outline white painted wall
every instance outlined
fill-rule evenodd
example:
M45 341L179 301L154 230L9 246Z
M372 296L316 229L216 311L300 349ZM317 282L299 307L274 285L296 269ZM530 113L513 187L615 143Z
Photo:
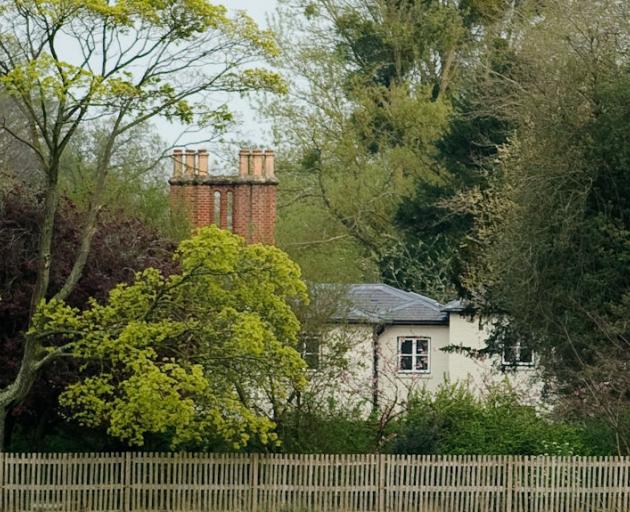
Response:
M479 393L483 393L490 385L497 384L504 380L508 380L510 384L533 402L537 402L540 398L543 387L536 367L519 367L502 372L500 355L488 356L482 359L469 357L462 353L451 353L450 362L450 375L452 381L469 379L470 385ZM450 314L449 323L449 337L451 345L467 347L477 350L484 348L486 345L485 341L491 332L488 323L480 326L478 318L471 318L470 316L454 312Z
M478 320L458 313L450 313L449 325L398 325L385 327L378 340L378 392L381 405L395 404L398 408L407 402L409 394L423 388L434 391L447 380L451 382L467 381L474 391L482 395L489 385L496 384L507 378L515 388L531 397L533 404L539 400L542 388L537 370L530 368L520 368L514 371L501 372L500 357L473 358L460 352L447 352L441 349L454 345L466 347L477 350L484 348L488 333L488 327L480 326ZM367 412L372 401L373 379L373 325L347 325L332 327L327 337L347 344L348 350L346 355L347 369L334 374L324 371L312 373L311 387L320 389L323 394L327 393L341 404L354 406L359 405ZM398 337L428 337L430 341L430 371L426 373L414 373L400 372L398 368Z
M449 375L449 354L441 350L449 344L449 326L397 325L386 327L384 331L379 338L379 390L381 398L381 403L391 403L395 401L398 405L403 405L411 392L425 387L430 390L435 390ZM406 336L426 337L430 339L430 369L428 373L412 373L400 372L398 368L398 337Z
M324 400L332 398L338 403L346 407L359 407L368 414L372 403L373 359L373 325L345 325L332 327L326 334L321 351L321 370L310 372L310 390ZM327 365L328 358L340 358L344 358L340 365ZM346 347L345 355L340 355L340 347Z

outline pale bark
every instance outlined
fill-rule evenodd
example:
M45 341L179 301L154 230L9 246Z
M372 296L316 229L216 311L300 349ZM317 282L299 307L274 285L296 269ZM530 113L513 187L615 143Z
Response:
M37 277L31 300L31 315L44 297L48 289L52 259L52 242L54 230L54 221L59 199L58 185L57 181L58 169L52 168L48 172L47 186L44 207L44 215L40 235L38 256Z
M11 405L24 399L30 390L36 378L38 366L37 363L37 356L41 348L36 338L29 336L25 336L24 350L18 374L11 384L0 390L0 438L2 441L0 444L0 451L4 450L4 441L5 425L7 413Z

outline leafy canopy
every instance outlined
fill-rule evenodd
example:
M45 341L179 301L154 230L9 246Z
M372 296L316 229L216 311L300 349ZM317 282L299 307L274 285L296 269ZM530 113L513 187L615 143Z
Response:
M213 434L240 446L245 445L253 434L264 443L275 440L273 423L264 413L264 399L271 394L277 399L304 385L304 363L295 348L300 325L288 303L293 300L307 301L306 287L300 279L299 268L278 248L261 245L247 245L243 239L213 226L198 230L195 236L181 243L174 257L182 270L167 277L153 268L137 273L133 283L116 286L103 304L93 300L83 312L52 299L38 308L29 334L51 339L59 335L69 341L74 356L84 361L82 381L68 386L60 401L80 423L87 426L106 426L110 434L131 444L142 445L144 433L170 433L173 445L189 442L202 442Z

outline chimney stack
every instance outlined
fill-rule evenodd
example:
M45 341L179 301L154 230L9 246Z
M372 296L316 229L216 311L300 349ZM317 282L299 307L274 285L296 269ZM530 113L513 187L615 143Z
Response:
M274 170L274 152L270 150L243 148L239 151L238 175L212 175L209 171L207 150L177 149L173 151L173 174L169 182L172 203L184 208L192 224L196 228L214 223L224 229L228 229L242 236L250 243L259 243L273 244L276 214L276 195L277 181Z

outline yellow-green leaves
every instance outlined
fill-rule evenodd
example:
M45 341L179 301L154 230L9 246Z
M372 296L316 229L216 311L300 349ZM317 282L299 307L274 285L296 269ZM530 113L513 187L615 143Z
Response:
M269 400L284 400L291 391L305 385L304 364L295 347L300 326L290 306L289 301L307 302L306 287L300 279L299 267L275 247L246 244L243 239L214 227L200 229L194 237L181 243L175 255L182 271L166 278L153 268L137 274L134 283L116 286L104 305L93 301L83 313L56 301L40 305L34 319L33 335L72 337L75 355L84 362L85 378L69 387L62 395L61 402L75 419L88 426L106 426L110 434L131 444L142 445L145 433L167 433L173 445L189 442L202 442L209 437L221 436L236 448L245 444L254 436L264 443L277 441L272 434L273 424L262 411L269 408Z
M156 117L162 117L221 131L231 119L213 95L218 92L246 93L258 90L285 92L286 85L278 74L260 65L279 54L273 33L262 29L244 12L229 13L225 7L206 0L8 0L0 6L0 89L13 96L37 127L46 146L44 153L61 153L74 132L90 120L98 118L106 125L111 121L112 138ZM53 143L60 146L47 148Z

